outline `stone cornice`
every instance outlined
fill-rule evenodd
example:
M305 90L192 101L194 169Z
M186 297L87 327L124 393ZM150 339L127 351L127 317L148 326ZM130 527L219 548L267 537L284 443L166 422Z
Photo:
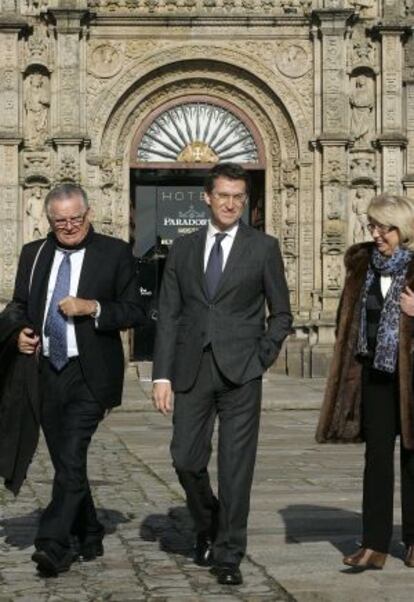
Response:
M0 132L0 145L15 146L19 145L21 144L23 140L21 137L17 137L14 135L9 135L5 133Z
M176 27L180 26L185 27L209 27L213 26L232 27L271 27L302 26L310 24L310 16L281 15L279 16L250 16L241 14L223 15L196 15L192 16L188 15L152 15L112 14L95 14L89 14L88 23L90 26L121 27Z
M313 19L324 33L332 34L337 33L345 29L349 22L356 17L356 12L352 9L334 9L329 8L325 9L318 9L311 12Z
M55 146L70 146L89 147L91 144L91 140L81 135L65 135L61 134L61 135L54 136L48 140L48 144L52 144Z
M29 25L27 21L23 18L17 15L4 15L0 17L0 32L6 32L10 33L23 31L27 29Z
M311 143L312 147L316 149L320 149L324 147L335 146L344 146L348 147L353 146L353 141L347 134L343 133L327 133L321 135L317 138L312 140Z
M399 132L393 132L395 133L383 134L375 140L375 146L378 148L391 147L395 147L404 148L407 146L408 142L407 138Z
M56 8L47 10L47 15L49 20L56 23L56 30L60 33L77 33L81 31L84 24L88 22L91 15L90 11L86 10L80 10L61 8Z
M380 22L368 30L373 36L379 38L385 35L403 36L406 37L410 36L412 33L413 27L410 25L399 23L394 23Z

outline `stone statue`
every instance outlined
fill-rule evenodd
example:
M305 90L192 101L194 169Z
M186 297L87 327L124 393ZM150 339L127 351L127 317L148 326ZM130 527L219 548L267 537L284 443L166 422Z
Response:
M367 210L369 202L369 189L362 187L356 189L354 198L352 204L352 209L354 216L353 237L352 239L353 243L357 243L362 242L368 239L367 218Z
M26 129L28 142L33 145L38 145L42 143L48 132L48 115L50 103L49 82L47 77L40 73L32 73L28 78L26 92L26 98L24 103L26 114Z
M372 132L372 124L374 101L373 92L371 88L371 81L366 75L360 75L355 78L355 91L350 95L351 114L350 133L354 138L356 143L363 144L367 142Z
M25 213L27 217L27 230L28 240L36 240L44 237L48 230L48 224L44 209L42 189L40 186L35 186L27 190L28 197L27 195L25 206Z

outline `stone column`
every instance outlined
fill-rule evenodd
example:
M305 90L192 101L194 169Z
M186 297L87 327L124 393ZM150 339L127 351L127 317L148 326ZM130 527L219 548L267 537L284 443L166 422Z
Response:
M0 302L10 299L13 289L18 256L21 243L21 229L22 217L19 187L18 150L21 142L22 128L20 99L21 95L21 76L18 63L19 51L19 35L26 26L26 22L11 13L7 13L7 9L14 9L14 3L2 1L1 7L3 11L0 18L0 113L1 117L0 128L0 284Z
M60 8L49 11L55 21L56 51L56 69L52 83L52 141L56 150L55 165L55 179L59 181L67 180L78 182L82 180L83 162L82 153L88 142L85 136L86 132L85 115L85 83L83 75L85 71L85 27L88 11ZM69 2L60 2L63 6Z
M346 51L347 24L354 11L345 9L328 8L314 12L319 22L319 33L322 48L321 57L321 131L315 147L321 152L322 174L321 182L322 196L321 268L322 272L320 296L320 314L317 322L318 340L312 348L312 376L325 375L334 340L334 327L336 311L342 283L343 269L343 256L346 240L347 200L347 148L350 142L348 137L349 105L347 90Z
M384 24L374 30L381 39L382 51L382 66L381 70L382 76L381 103L382 110L381 117L381 135L378 139L378 145L382 153L382 191L398 194L402 193L403 165L403 150L407 144L407 140L404 134L402 109L403 105L403 43L407 33L407 27L399 25L388 25Z
M405 118L407 139L406 158L406 174L404 177L404 185L408 195L414 199L414 38L412 35L406 44L405 53L405 64L404 75L406 96L405 97Z

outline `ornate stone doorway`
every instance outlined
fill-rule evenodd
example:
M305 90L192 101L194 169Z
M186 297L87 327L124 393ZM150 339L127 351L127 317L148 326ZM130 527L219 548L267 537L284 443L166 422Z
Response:
M176 237L189 233L206 224L209 216L208 208L204 201L203 184L206 172L214 163L228 161L240 162L252 173L252 190L243 219L255 227L264 229L265 219L264 209L265 185L262 145L253 125L231 104L200 96L192 96L168 103L155 111L146 119L137 133L132 144L130 181L131 199L131 236L138 265L141 296L150 313L155 310L163 267L169 248ZM152 360L154 323L135 332L134 355L135 360Z

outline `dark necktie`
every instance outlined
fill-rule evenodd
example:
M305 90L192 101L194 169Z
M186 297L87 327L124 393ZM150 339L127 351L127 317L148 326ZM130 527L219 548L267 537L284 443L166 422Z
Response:
M60 264L57 275L55 285L50 303L44 329L45 334L49 339L49 360L54 367L59 371L67 364L68 360L67 327L67 319L59 309L59 302L65 297L69 295L70 289L71 266L70 253L64 251L64 256Z
M226 235L225 233L215 233L215 241L210 253L205 274L208 292L211 300L213 298L223 271L223 252L221 244Z

